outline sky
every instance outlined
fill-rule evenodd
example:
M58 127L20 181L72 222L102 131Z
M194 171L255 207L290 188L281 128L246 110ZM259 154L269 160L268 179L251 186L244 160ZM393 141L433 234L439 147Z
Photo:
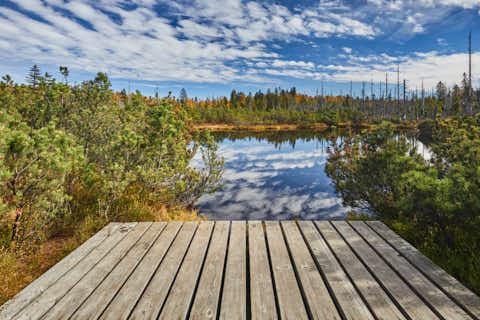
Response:
M385 82L386 73L391 84L398 78L394 71L399 67L401 80L406 79L408 88L414 90L423 84L427 88L433 88L439 80L450 86L460 82L468 66L468 32L472 31L473 69L474 86L480 86L480 0L309 0L305 1L273 0L244 1L240 0L71 0L0 0L0 75L10 74L16 82L24 82L29 68L34 64L61 79L58 69L60 65L70 67L70 82L92 79L99 70L107 73L115 89L139 90L149 96L157 90L162 97L170 91L177 97L182 86L186 89L189 96L208 97L228 96L233 88L247 93L274 87L288 88L295 86L298 92L313 94L323 86L325 93L346 94L350 92L350 81L355 95L360 94L363 81L369 94L373 79L375 92L379 91L379 82Z

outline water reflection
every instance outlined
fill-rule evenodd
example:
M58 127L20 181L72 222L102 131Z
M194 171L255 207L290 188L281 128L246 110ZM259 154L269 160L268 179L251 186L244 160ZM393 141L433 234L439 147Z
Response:
M340 199L335 195L329 179L326 175L324 169L328 155L327 149L335 140L329 139L328 134L308 132L272 132L263 134L229 133L221 133L216 136L219 146L219 154L225 158L224 188L215 194L202 197L197 204L200 212L210 219L252 220L257 219L269 220L300 219L318 219L343 218L349 209L343 206Z
M214 133L219 146L219 154L225 158L224 188L215 194L203 196L196 204L202 214L213 220L270 220L301 219L342 219L351 208L344 207L340 198L335 195L331 180L324 171L328 155L328 148L342 141L343 137L326 132L295 131L293 132L272 132L254 133L248 132L226 133ZM407 135L409 141L428 161L431 157L430 150L413 136Z

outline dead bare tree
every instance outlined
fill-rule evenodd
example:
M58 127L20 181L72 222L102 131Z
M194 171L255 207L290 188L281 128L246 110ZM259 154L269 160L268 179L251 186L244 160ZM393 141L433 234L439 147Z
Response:
M469 69L468 88L468 99L469 115L472 116L473 114L472 95L472 57L471 38L471 32L469 32Z

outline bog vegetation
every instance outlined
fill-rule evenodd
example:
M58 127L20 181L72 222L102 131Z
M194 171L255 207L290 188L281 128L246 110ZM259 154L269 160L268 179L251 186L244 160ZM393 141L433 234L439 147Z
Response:
M64 81L58 82L48 74L42 75L36 66L28 75L28 84L16 84L6 75L0 83L0 196L0 281L2 289L0 304L18 289L15 282L9 287L11 281L23 266L28 269L27 261L32 260L31 249L40 253L47 240L62 238L79 240L66 243L72 248L110 221L170 220L179 217L185 219L199 219L191 209L192 205L202 194L215 191L223 170L223 161L216 156L216 145L207 132L190 131L190 120L185 111L166 100L154 100L136 96L119 104L106 75L101 72L92 80L73 85L68 85L68 68L61 67ZM193 168L189 162L196 153L200 153L204 164L199 168ZM63 247L58 250L62 254Z
M469 118L462 121L452 119L423 122L420 126L420 139L429 145L431 152L431 159L427 160L415 150L415 146L403 137L396 138L390 124L385 124L379 129L362 134L346 137L341 144L332 149L326 168L327 175L333 179L336 192L342 197L344 204L368 213L376 219L382 220L426 255L458 279L476 292L480 294L480 118ZM366 218L357 212L351 218Z
M317 94L312 96L297 93L295 89L258 92L253 95L232 91L230 98L190 99L184 89L179 97L146 97L140 93L114 92L106 74L98 73L95 79L70 85L67 67L59 67L64 79L58 81L34 66L29 73L27 84L15 84L8 75L0 83L0 282L6 284L0 292L0 304L10 297L109 221L145 220L200 219L192 209L195 202L201 195L217 190L223 170L223 160L216 155L216 144L208 132L193 130L193 124L212 123L243 125L324 123L332 127L346 123L352 127L375 123L378 128L346 137L341 144L332 149L326 169L344 203L385 222L436 262L476 292L480 293L480 144L479 91L471 90L465 76L462 85L447 89L443 83L438 84L434 92L412 91L385 82L367 94L365 85L359 97ZM428 161L417 154L406 140L395 136L391 125L396 123L419 127L420 139L430 145L433 155ZM202 167L192 167L190 159L201 153Z
M369 93L364 86L360 95L355 97L352 93L345 96L324 95L324 90L314 96L298 93L294 87L288 90L278 88L265 92L259 91L254 94L232 91L229 100L225 97L200 100L196 98L188 99L186 91L182 90L181 98L177 101L186 107L196 123L221 123L243 125L324 123L333 127L347 122L354 127L359 127L366 123L379 123L384 120L396 123L409 121L414 122L426 119L446 118L456 116L472 116L480 111L480 90L473 90L470 85L465 73L461 86L456 85L448 89L444 83L439 82L434 90L408 90L406 82L394 84L388 82L375 84L371 83Z

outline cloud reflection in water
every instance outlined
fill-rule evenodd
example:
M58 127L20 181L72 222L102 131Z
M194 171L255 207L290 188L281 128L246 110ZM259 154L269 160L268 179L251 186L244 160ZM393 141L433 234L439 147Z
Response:
M326 144L317 139L311 140L307 139L297 140L293 143L273 143L263 140L245 138L240 140L225 139L219 143L219 154L225 158L224 188L214 194L203 196L197 203L200 213L213 220L253 220L313 219L342 218L349 209L342 206L341 199L336 196L324 169L327 158ZM198 164L198 159L194 159L193 165Z

